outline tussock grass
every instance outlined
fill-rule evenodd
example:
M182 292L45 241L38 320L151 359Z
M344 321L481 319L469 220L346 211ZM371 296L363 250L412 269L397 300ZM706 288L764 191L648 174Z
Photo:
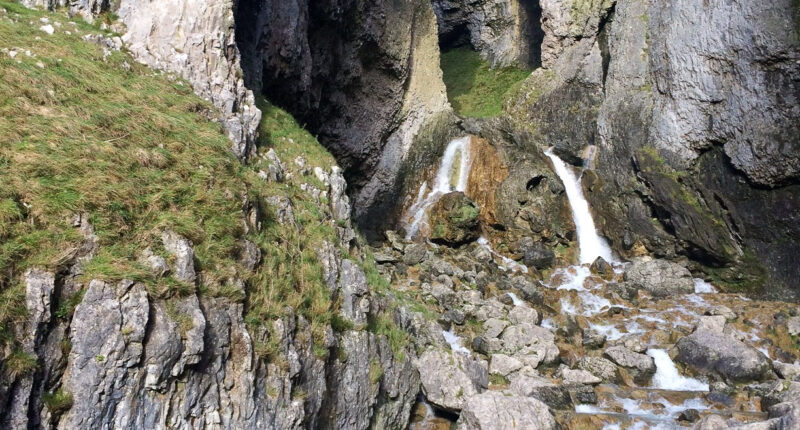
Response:
M441 53L441 66L449 100L456 112L460 115L466 117L490 117L500 115L504 101L520 87L525 79L530 75L531 71L513 67L491 69L489 63L481 59L480 54L468 48L460 47Z

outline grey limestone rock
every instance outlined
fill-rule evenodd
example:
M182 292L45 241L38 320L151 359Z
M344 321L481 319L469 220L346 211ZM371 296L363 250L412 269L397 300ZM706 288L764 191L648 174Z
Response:
M759 380L771 373L772 367L771 363L761 352L726 334L706 329L700 328L690 335L682 338L675 344L678 352L676 360L704 374L715 373L734 381L746 381Z
M503 430L511 428L533 430L551 430L557 428L555 419L548 409L547 405L536 399L512 394L507 392L488 391L469 399L461 413L457 425L458 430Z

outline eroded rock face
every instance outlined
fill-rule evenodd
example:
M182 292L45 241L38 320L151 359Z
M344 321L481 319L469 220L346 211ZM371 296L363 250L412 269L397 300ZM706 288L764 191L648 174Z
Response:
M520 0L487 1L475 0L467 1L433 0L433 7L437 18L440 43L443 49L455 46L468 44L490 62L493 67L502 67L514 64L536 67L541 63L540 45L543 34L540 29L541 9L536 2Z
M256 131L262 114L256 107L253 93L246 88L242 76L239 51L235 42L233 0L175 0L156 2L133 0L118 1L117 13L127 29L123 37L126 46L139 61L152 67L174 73L188 80L197 94L210 101L219 111L228 135L233 143L233 152L242 160L254 153ZM79 2L72 6L73 11L89 17L108 7L109 3L92 0Z
M402 2L268 1L247 0L237 2L236 29L248 85L292 113L300 122L305 124L336 157L345 172L354 202L356 221L366 227L391 226L406 169L413 173L433 162L438 154L435 148L446 140L430 139L449 123L451 112L441 78L435 16L428 0ZM429 148L424 150L414 152L417 145Z
M541 2L544 34L542 53L544 67L535 71L508 108L520 127L535 130L534 139L541 148L551 146L586 162L590 170L583 174L584 187L599 229L626 259L649 252L662 257L689 256L724 282L759 289L768 278L768 292L780 298L797 285L797 257L789 244L800 236L797 224L798 144L797 120L800 104L797 98L799 42L792 33L794 8L790 0L775 0L767 4L751 1L742 3L674 1L657 3L634 1L570 2L551 0ZM594 144L594 154L582 151Z
M462 411L457 424L458 430L494 430L507 429L512 424L514 428L536 430L548 430L558 428L555 420L546 405L540 401L533 398L514 395L506 392L488 391L470 399Z
M478 224L480 211L476 204L461 192L454 192L443 195L431 209L430 218L431 230L430 237L432 241L456 245L474 240L479 237Z
M625 279L633 288L646 290L650 294L655 297L667 297L679 294L691 294L694 290L694 283L691 274L686 268L675 263L663 260L652 260L648 261L636 261L625 274Z
M727 379L735 381L750 381L762 379L771 372L772 366L769 360L759 351L737 340L729 335L703 328L698 328L694 333L681 339L676 345L678 353L676 360L706 374L716 373Z

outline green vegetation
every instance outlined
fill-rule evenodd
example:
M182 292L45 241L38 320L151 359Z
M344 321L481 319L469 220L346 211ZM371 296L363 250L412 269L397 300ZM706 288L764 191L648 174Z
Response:
M73 398L71 394L60 389L51 393L44 393L43 398L44 403L52 414L59 415L65 412L71 408L73 404Z
M490 374L489 377L489 381L491 385L498 386L505 386L509 385L509 381L505 376L498 374Z
M16 379L18 377L29 375L37 369L38 365L36 356L18 349L7 356L4 363L5 371L12 379Z
M172 230L193 242L196 267L202 273L199 294L244 302L249 326L272 328L271 322L291 311L310 323L311 339L306 339L320 359L330 352L322 344L329 324L338 332L355 328L339 316L338 302L332 300L317 254L324 243L338 244L337 225L326 208L328 200L300 186L307 183L324 191L324 184L312 173L315 166L328 170L336 161L321 144L286 112L264 100L258 100L263 114L257 153L245 166L230 151L231 143L218 123L208 120L216 116L213 107L195 95L187 82L140 65L125 52L104 53L101 47L83 39L86 34L114 35L82 21L72 21L64 14L30 10L8 0L0 0L0 49L0 95L0 346L10 345L3 365L19 374L35 370L36 359L17 350L11 326L25 318L24 286L19 281L26 268L36 267L58 272L71 264L86 237L75 221L77 217L88 219L98 240L97 254L84 265L83 281L99 279L111 282L128 279L143 283L152 299L163 300L168 314L186 331L191 328L191 318L176 307L176 299L194 293L195 287L169 276L157 277L136 261L144 248L170 260L161 243L161 232ZM242 240L249 239L261 249L262 260L255 273L247 275L238 261ZM387 293L390 285L378 272L371 255L364 259L339 249L340 256L359 260L372 287ZM383 315L371 324L376 333L386 334L393 348L401 348L408 337ZM280 183L262 179L259 173L270 169L267 153L272 148L292 175ZM291 199L295 223L280 224L267 198ZM55 316L68 321L82 297L82 290L68 297L57 298ZM254 345L260 357L278 358L279 340L271 335ZM242 224L244 200L261 215L249 229ZM57 29L51 36L39 29L44 17ZM299 156L307 161L303 170L294 163Z
M377 384L381 379L383 375L384 371L382 366L380 362L376 359L372 359L370 362L369 371L369 378L372 384Z
M462 116L471 117L489 117L499 115L505 100L519 88L522 83L529 75L531 71L512 67L491 69L488 63L480 58L480 54L467 48L455 48L441 54L441 66L449 100L457 113Z

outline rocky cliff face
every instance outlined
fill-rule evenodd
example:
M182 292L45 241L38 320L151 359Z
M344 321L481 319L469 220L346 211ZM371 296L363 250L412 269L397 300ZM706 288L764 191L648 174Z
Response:
M433 6L437 17L440 42L443 49L461 45L468 45L477 51L495 67L514 65L536 67L540 65L542 60L541 48L543 33L541 29L542 11L538 1L526 0L485 1L479 0L459 1L445 0L433 0Z
M408 2L364 2L240 1L237 5L237 37L249 86L288 110L305 124L335 156L344 169L355 201L355 218L368 232L379 226L391 226L397 198L404 194L404 176L412 162L414 146L433 146L431 136L440 132L453 122L439 68L436 23L430 4L424 0ZM427 163L433 162L437 154L429 154Z
M594 144L596 152L588 161L595 171L583 176L588 196L600 219L601 229L624 255L632 256L645 250L664 256L689 255L721 281L734 285L761 285L769 278L771 292L797 288L797 260L791 244L800 235L795 222L800 214L796 162L799 145L796 119L800 110L798 99L798 38L795 30L796 5L789 1L775 1L765 8L763 3L610 1L598 2L547 2L542 2L544 38L542 53L544 68L536 70L517 99L509 105L513 117L539 137L542 146L555 145L560 154L579 162L584 148ZM754 223L754 217L768 221L770 232Z

